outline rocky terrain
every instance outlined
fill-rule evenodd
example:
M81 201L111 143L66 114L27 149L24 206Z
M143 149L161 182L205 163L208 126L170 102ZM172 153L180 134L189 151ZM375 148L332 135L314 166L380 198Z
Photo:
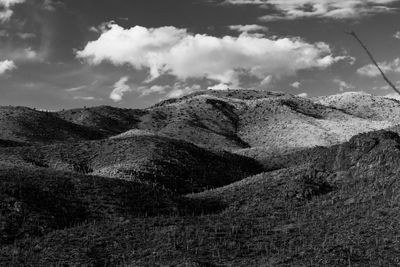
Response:
M142 110L112 108L105 106L53 112L46 112L20 107L0 107L0 266L47 266L52 265L121 266L396 266L400 264L399 239L400 227L399 198L400 138L397 132L400 122L400 101L358 93L312 98L304 98L283 93L245 90L207 91L193 93L178 99L169 99Z

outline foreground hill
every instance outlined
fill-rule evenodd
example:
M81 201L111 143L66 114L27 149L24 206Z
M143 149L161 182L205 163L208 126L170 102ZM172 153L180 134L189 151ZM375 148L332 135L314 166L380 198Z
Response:
M399 182L400 137L396 133L382 131L355 136L347 143L324 149L331 157L318 157L322 162L309 162L289 168L257 175L221 188L189 196L195 200L222 201L227 206L224 211L202 216L136 218L120 221L116 219L83 224L50 233L38 239L26 239L3 247L0 251L0 256L5 264L18 265L31 264L39 266L55 264L94 265L171 266L356 266L399 266L397 234L400 230L400 218L397 205Z
M123 139L115 139L69 143L68 144L38 145L22 147L5 148L0 150L0 166L13 166L38 167L118 178L146 183L152 183L180 193L196 192L206 189L225 185L262 171L261 166L252 159L226 152L211 152L187 142L163 137L141 135Z
M139 216L148 216L164 214L180 214L200 212L206 212L207 206L181 197L168 190L149 184L91 176L68 172L57 171L40 168L28 168L20 167L2 168L0 172L0 244L9 244L19 239L34 238L45 235L55 230L93 221L117 218L123 219Z

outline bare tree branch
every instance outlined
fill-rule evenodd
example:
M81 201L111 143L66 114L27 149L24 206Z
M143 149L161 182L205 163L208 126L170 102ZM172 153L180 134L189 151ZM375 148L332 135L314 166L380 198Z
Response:
M383 78L390 86L396 92L400 95L400 92L396 87L389 79L385 74L371 53L366 46L360 39L354 31L346 31L344 32L354 37L360 44L366 52L373 63L378 69Z

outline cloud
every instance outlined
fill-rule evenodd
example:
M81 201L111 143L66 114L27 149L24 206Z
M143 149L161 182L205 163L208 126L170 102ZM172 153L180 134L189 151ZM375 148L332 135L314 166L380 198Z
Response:
M244 33L259 32L266 32L268 31L268 27L263 26L254 24L250 25L231 25L230 24L229 29L240 32Z
M87 101L98 100L100 100L92 96L74 96L74 99L77 100L83 100Z
M227 90L231 88L228 84L220 83L218 84L216 84L212 86L210 86L206 89L211 90Z
M13 7L11 6L18 4L23 3L26 1L24 0L0 0L0 6L2 6L6 8Z
M201 86L197 84L194 84L190 86L181 84L182 83L176 83L173 87L173 89L168 93L166 97L169 98L178 98L191 93L195 91L201 90Z
M0 75L2 75L9 71L11 71L17 68L16 67L16 66L14 62L10 60L3 60L5 61L0 61Z
M71 88L65 89L65 91L70 92L75 92L83 89L87 87L86 85L82 85L84 86L80 86Z
M308 93L299 93L301 94L296 95L300 97L307 98L308 97Z
M43 9L47 11L53 12L54 11L59 7L63 7L64 5L64 3L60 1L56 0L44 0L42 6Z
M313 17L321 18L342 19L360 18L360 17L373 14L388 12L391 12L395 9L390 7L390 4L397 2L399 0L316 0L226 0L225 4L242 5L251 5L249 4L259 5L265 8L273 8L274 13L262 17L261 19L265 21L285 19L312 18Z
M169 89L172 87L168 85L154 85L150 87L142 86L137 88L137 92L138 91L141 93L141 97L156 93L159 94L165 93L167 89Z
M115 83L113 87L113 91L111 92L109 98L116 102L117 102L121 101L123 96L126 92L128 92L133 91L127 83L129 79L130 78L126 76L124 77L123 77Z
M273 82L273 77L270 75L266 77L260 82L260 86L263 88L267 89L271 87L274 81Z
M400 31L398 31L392 36L396 39L400 39Z
M342 80L338 79L333 79L333 82L339 86L339 91L343 92L343 91L352 89L356 88L353 85L349 84L346 82Z
M393 61L389 62L385 61L378 63L381 69L385 72L400 73L400 58L395 58ZM376 77L380 75L380 73L376 66L372 64L370 64L362 67L357 70L357 74L365 76L370 77Z
M346 59L346 56L334 56L328 44L321 42L310 44L299 38L268 38L241 33L238 37L226 36L220 38L203 34L192 34L183 29L172 27L148 28L137 26L129 29L125 29L115 24L111 24L102 33L98 39L87 44L84 49L77 52L77 57L84 60L93 65L98 65L105 61L118 66L127 64L139 70L148 68L150 75L148 81L153 80L165 74L173 75L182 81L191 78L203 79L204 78L235 87L240 83L240 74L245 73L261 80L270 75L277 77L293 75L299 70L312 69L324 69L338 61Z
M13 14L13 12L12 7L17 4L20 4L25 2L25 0L0 0L0 20L1 22L5 22L9 20Z
M301 85L301 82L297 81L293 83L292 82L291 86L298 89Z

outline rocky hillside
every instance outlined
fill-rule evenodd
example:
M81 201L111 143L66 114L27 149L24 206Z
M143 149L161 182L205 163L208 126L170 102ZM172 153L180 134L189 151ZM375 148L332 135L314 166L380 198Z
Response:
M80 125L91 129L99 132L105 135L111 135L120 133L136 127L139 118L147 113L142 110L128 109L124 109L107 106L97 106L99 107L94 107L79 109L65 110L57 112L56 115L62 119L72 123Z
M327 266L353 266L395 266L399 265L397 233L400 229L400 218L397 205L399 181L400 137L394 132L379 131L355 136L349 142L331 147L318 149L319 161L310 160L284 169L258 174L226 186L188 196L193 201L203 203L219 202L225 210L202 216L133 218L82 224L49 233L37 239L28 239L4 246L0 251L0 258L6 263L34 264L39 265L74 263L78 265L91 264L124 264L136 266L203 266L315 266L321 263ZM324 153L332 156L323 158ZM8 207L16 207L12 202ZM77 239L81 242L70 242Z
M89 128L66 121L60 118L55 113L49 112L39 111L24 107L0 107L0 139L6 140L26 142L43 142L66 141L83 140L98 139L103 137L100 133Z
M400 137L396 132L384 130L389 129L400 132L400 102L370 95L352 93L309 99L283 93L246 90L213 91L208 90L165 101L143 110L120 109L105 106L53 112L44 112L22 107L0 107L0 265L9 266L331 266L400 266L398 234L400 230L399 199Z
M197 192L209 188L222 186L262 171L261 166L252 159L226 152L211 152L190 143L164 137L142 135L123 139L79 142L64 144L40 145L6 148L0 150L0 166L40 167L49 169L110 177L152 184L180 193Z
M360 92L348 92L340 94L329 96L319 97L313 98L314 102L324 105L340 109L348 113L356 116L362 118L379 121L388 121L399 125L400 119L400 102L395 99L372 95Z

